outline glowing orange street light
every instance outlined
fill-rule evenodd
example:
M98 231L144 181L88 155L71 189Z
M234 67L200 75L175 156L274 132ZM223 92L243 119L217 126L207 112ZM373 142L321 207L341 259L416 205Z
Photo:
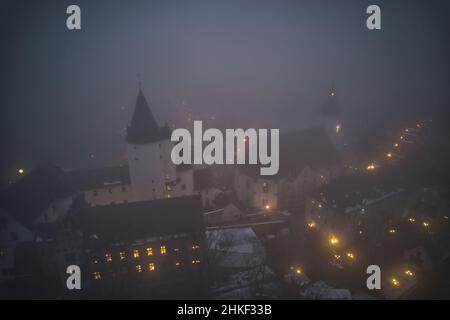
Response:
M332 235L330 238L330 244L334 246L339 244L340 241L339 240L336 236Z
M395 278L392 278L391 281L392 284L397 287L400 285L400 281Z
M414 273L410 270L406 270L405 269L404 274L410 277L413 277L414 275Z

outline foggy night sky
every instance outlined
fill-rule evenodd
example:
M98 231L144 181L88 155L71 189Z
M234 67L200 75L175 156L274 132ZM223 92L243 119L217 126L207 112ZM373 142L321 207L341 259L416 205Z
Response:
M6 179L18 166L28 168L44 161L51 161L66 168L111 165L124 162L124 129L130 120L138 89L137 72L141 75L143 90L159 123L181 125L181 117L192 111L195 120L209 119L214 114L218 126L277 128L292 128L308 126L324 101L332 84L336 85L340 103L349 121L370 123L371 119L403 118L448 107L450 40L448 20L450 5L449 1L364 1L285 1L214 0L204 1L46 1L0 1L0 29L1 41L0 64L1 178ZM82 31L66 30L66 6L77 3L82 9ZM382 8L382 31L369 31L366 27L366 7L375 3Z

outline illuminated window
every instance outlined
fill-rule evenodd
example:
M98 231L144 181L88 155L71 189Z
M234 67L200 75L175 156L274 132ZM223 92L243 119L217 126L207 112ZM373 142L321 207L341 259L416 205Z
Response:
M155 263L149 263L148 266L149 271L154 271L156 268Z
M93 261L94 264L98 264L98 260L96 259L94 260Z
M142 271L142 266L140 265L136 265L136 271L139 273L143 272Z
M135 258L139 258L140 254L139 255L139 250L135 249L134 251L133 249L133 257Z
M94 274L94 280L100 280L101 279L101 275L100 272L94 272L93 276Z
M146 248L147 256L152 256L153 254L153 249L151 247L147 247L149 248Z
M121 260L124 260L126 257L126 253L124 252L120 252L119 255Z
M166 246L161 246L160 249L160 253L163 255L165 255L167 252Z
M112 255L110 253L106 253L105 256L107 262L112 262Z

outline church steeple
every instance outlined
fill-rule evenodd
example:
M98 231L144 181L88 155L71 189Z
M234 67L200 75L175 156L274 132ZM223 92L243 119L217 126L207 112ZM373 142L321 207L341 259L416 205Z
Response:
M330 117L336 117L340 115L341 113L341 108L337 100L337 96L336 89L334 85L332 85L331 90L330 88L329 93L327 99L323 105L322 106L321 110L323 115Z
M128 143L135 144L145 144L154 142L158 141L161 137L159 127L151 111L143 93L140 87L134 111L132 118L131 123L127 128L127 135L126 139Z

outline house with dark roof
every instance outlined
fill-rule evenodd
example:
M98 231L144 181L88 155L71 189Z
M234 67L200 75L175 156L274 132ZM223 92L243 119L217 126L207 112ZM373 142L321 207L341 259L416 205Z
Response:
M235 179L235 189L238 199L247 206L261 210L271 210L282 207L288 207L291 199L298 199L299 195L306 191L327 183L339 176L341 167L339 153L329 139L326 133L321 129L309 129L285 133L280 136L280 159L279 172L272 176L260 176L258 165L247 165L239 166Z
M207 266L205 230L203 220L201 199L199 195L156 200L82 208L74 213L74 228L82 234L82 250L85 257L88 288L92 294L110 297L119 291L127 297L155 298L160 297L175 297L190 292L191 297L200 296L205 285Z

